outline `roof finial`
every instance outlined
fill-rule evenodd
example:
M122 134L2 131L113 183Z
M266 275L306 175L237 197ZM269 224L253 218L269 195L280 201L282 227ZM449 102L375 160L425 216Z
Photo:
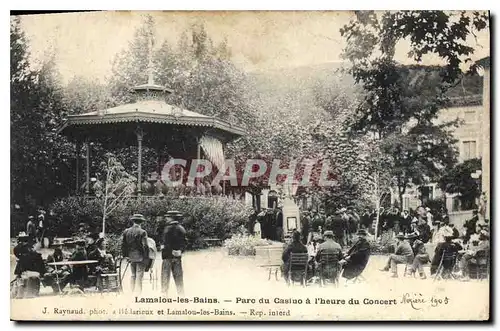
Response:
M165 94L169 94L173 92L173 91L163 86L157 85L154 82L153 52L154 42L154 36L153 32L150 32L148 41L149 45L148 54L148 64L147 68L148 78L148 82L145 84L139 85L132 88L132 92L138 93L136 100L140 101L143 100L164 100Z
M153 68L153 55L154 39L152 31L150 34L149 47L149 51L148 58L149 56L148 65L148 85L154 85Z

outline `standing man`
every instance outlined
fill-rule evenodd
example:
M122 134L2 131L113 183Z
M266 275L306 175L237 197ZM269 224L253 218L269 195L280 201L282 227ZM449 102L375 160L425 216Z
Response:
M337 211L333 217L332 220L331 226L331 230L334 236L336 243L337 243L341 246L345 246L346 244L345 239L345 235L347 223L345 219L343 217L342 211Z
M411 217L408 211L409 210L404 210L400 218L400 225L401 231L405 234L406 234L410 233L411 227Z
M416 211L417 215L416 220L417 220L416 229L415 229L419 236L419 239L424 243L428 243L431 238L431 228L428 224L427 210L422 206L419 206Z
M277 211L276 218L276 231L277 241L281 241L280 242L284 240L283 221L283 214L282 209L278 208L275 210Z
M473 213L473 217L465 222L463 226L465 230L464 240L464 244L468 243L470 239L472 234L476 233L476 226L478 222L479 218L478 214L478 210L474 210Z
M142 214L134 214L131 218L133 225L124 231L122 239L122 255L129 260L131 269L131 288L134 292L137 286L138 292L142 292L142 282L144 274L146 261L148 258L147 232L141 228L140 224L146 220Z
M166 295L169 288L170 278L171 272L172 274L176 285L178 296L184 296L183 271L182 268L182 252L184 251L186 244L186 231L180 223L182 219L182 214L177 211L169 211L165 216L167 225L164 232L163 237L162 257L163 261L162 266L162 280L161 284L162 288L162 292Z
M36 227L34 221L34 216L29 216L28 218L26 234L28 235L30 241L33 243L36 241Z
M44 248L44 244L45 224L45 212L42 210L40 210L37 219L38 222L37 227L37 239L40 243L41 244L41 248Z
M300 219L301 223L301 229L302 239L302 243L305 244L308 242L308 238L309 230L311 222L310 215L309 211L305 210L307 211L304 211Z
M390 217L392 218L392 222L394 231L396 234L402 232L400 225L400 214L399 209L395 207L394 209L393 207Z

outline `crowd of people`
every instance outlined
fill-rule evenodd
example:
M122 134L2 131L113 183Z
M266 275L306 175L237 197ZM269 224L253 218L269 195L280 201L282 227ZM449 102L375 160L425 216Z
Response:
M334 232L330 230L325 230L321 237L314 238L304 246L301 240L301 233L297 231L293 231L291 242L286 246L282 255L282 272L287 283L297 278L291 265L291 258L292 254L308 253L307 269L303 278L298 280L301 282L313 282L325 279L335 283L340 275L347 280L355 279L360 276L367 264L369 259L371 246L367 238L368 234L365 229L360 229L354 234L352 246L345 252L335 238ZM328 255L329 259L322 259ZM297 271L300 276L301 271Z
M398 277L397 267L400 263L405 265L405 276L415 277L418 273L419 279L427 279L423 266L430 263L431 275L435 275L441 266L444 271L443 275L469 280L471 268L476 268L478 256L489 256L489 220L480 221L477 210L473 212L473 218L464 223L462 233L451 223L445 209L441 210L434 216L429 208L420 205L414 212L403 211L400 215L397 208L393 208L383 215L379 215L380 225L379 237L384 234L395 238L396 242L385 266L381 271L391 271L392 277ZM337 258L339 271L343 269L345 275L347 270L363 270L370 254L370 246L366 238L375 233L374 222L376 215L367 210L360 218L352 208L344 208L330 216L321 211L314 212L304 211L301 230L293 233L291 243L286 246L282 259L285 279L289 279L288 271L290 254L308 252L310 257L310 271L312 275L321 259L321 253L324 249ZM450 261L442 259L444 255L453 257ZM352 246L346 254L342 253L343 249ZM431 256L429 248L435 250ZM354 277L360 275L355 272Z
M18 298L36 296L40 293L40 285L51 287L55 293L61 292L69 283L74 284L81 290L90 285L101 286L97 282L101 274L114 273L116 268L113 256L106 252L105 240L97 235L90 235L85 239L54 243L52 253L44 260L41 253L36 251L40 244L31 236L22 231L17 238L17 244L13 250L17 261L14 273L13 296ZM71 263L64 265L64 261L73 262L94 260L96 264L83 264L70 267Z
M412 220L411 225L412 232L408 234L401 232L396 235L397 242L394 253L389 256L386 266L381 271L391 271L393 277L398 277L397 264L406 264L405 275L414 275L417 271L421 279L427 279L423 266L430 262L431 266L430 271L431 275L438 273L444 278L452 277L466 280L470 279L470 269L478 266L477 256L489 256L489 220L480 222L478 212L474 211L473 218L464 223L464 231L461 235L459 231L449 220L446 214L438 221L432 222L433 228L429 225L429 210L421 206L416 211L417 217ZM425 246L429 243L435 245L432 260Z
M106 251L106 240L101 233L88 233L85 238L75 239L70 238L63 242L57 242L52 245L53 251L45 260L39 251L41 247L39 239L31 233L21 232L17 238L17 243L13 250L16 260L16 266L14 271L15 279L11 282L12 296L16 298L34 297L39 295L41 285L52 288L55 294L62 292L68 284L72 284L81 291L94 287L101 291L103 285L101 275L116 275L118 268L122 267L122 263L116 263L116 258L123 259L126 263L124 271L130 266L131 280L131 291L136 292L141 292L144 273L152 270L157 252L156 241L149 237L146 231L141 228L141 223L146 220L142 214L135 214L130 217L132 225L123 232L121 246L121 256L116 257ZM182 263L181 258L186 246L186 232L181 224L183 216L180 212L170 211L165 215L156 235L161 243L160 247L163 259L161 280L162 292L166 294L168 290L172 274L176 285L179 296L184 294ZM27 229L32 229L32 218L28 218Z
M445 254L454 256L456 262L446 268L457 273L464 280L469 278L471 268L476 264L478 256L489 256L489 220L481 220L476 210L472 218L463 223L463 234L450 222L446 212L442 210L434 216L428 208L421 206L412 214L406 211L400 214L396 207L383 215L379 215L381 233L395 233L396 244L382 271L392 271L392 277L398 277L397 264L405 264L405 276L418 276L425 280L424 265L431 263L431 274L438 273ZM26 231L19 234L14 252L17 261L15 272L16 297L24 297L28 292L37 296L41 284L51 287L56 292L61 292L69 283L74 284L82 290L90 284L99 287L99 275L116 273L115 257L106 251L106 241L102 234L89 233L85 239L53 244L54 251L44 260L37 250L43 241L44 213L39 213L37 225L31 215L27 220ZM293 276L288 274L291 253L309 253L308 272L309 278L317 277L318 270L327 270L321 264L324 253L332 257L338 262L330 272L348 279L355 279L362 273L369 259L374 231L374 214L367 209L360 217L353 208L343 208L328 216L324 211L304 211L301 216L300 229L294 231L282 255L284 276L287 281ZM182 225L183 215L177 211L168 211L159 224L153 240L140 225L146 219L140 214L135 214L130 217L132 225L123 232L121 250L121 256L131 268L131 290L141 292L144 273L152 269L158 247L162 255L161 290L166 294L169 289L170 279L173 275L179 296L184 294L182 256L186 246L186 232ZM283 230L283 215L279 207L252 214L250 226L255 235L279 241L285 241ZM90 261L98 261L92 264L60 263L58 268L54 263L66 261ZM429 244L435 246L433 257L428 251Z

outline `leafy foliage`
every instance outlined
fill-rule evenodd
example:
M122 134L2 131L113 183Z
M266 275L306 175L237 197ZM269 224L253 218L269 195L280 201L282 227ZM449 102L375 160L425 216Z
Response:
M11 159L11 199L16 202L33 209L37 205L49 203L52 196L59 196L67 194L74 186L67 183L74 183L74 172L71 167L74 154L74 150L64 137L57 134L56 130L67 113L63 106L62 99L62 92L58 77L54 67L54 58L50 55L38 70L30 69L27 40L21 28L19 18L12 18L11 23Z
M254 236L240 233L236 233L231 238L224 240L224 246L227 250L229 255L251 256L256 254L255 247L260 246L268 246L272 244L271 240L264 239Z
M205 244L202 238L218 238L222 240L229 238L231 234L236 232L238 228L246 223L251 212L243 203L222 197L207 198L159 199L129 199L126 204L120 204L114 209L110 211L106 218L106 235L121 234L123 230L129 226L129 217L138 211L145 216L147 221L141 225L153 239L158 240L157 231L162 216L169 210L178 210L184 214L183 225L187 230L188 248L193 249L203 248ZM58 200L52 206L55 215L49 225L52 231L59 236L70 236L77 232L81 223L87 224L90 230L96 232L100 230L103 214L103 199L90 199L78 197L71 197Z
M378 145L387 163L378 172L386 171L395 179L400 202L407 186L411 183L418 185L430 180L435 180L442 174L444 169L451 167L456 161L457 151L450 130L457 122L435 124L439 110L445 107L448 100L446 91L460 80L463 75L460 67L463 62L470 62L469 56L475 51L465 43L466 37L487 27L487 14L476 12L471 16L465 12L419 11L376 12L356 12L356 18L340 30L348 43L343 55L353 64L349 71L356 83L362 86L364 98L358 105L353 127L353 134L367 135L379 140ZM410 40L410 51L408 55L418 63L424 55L432 54L437 55L447 63L444 67L402 66L394 60L395 50L401 40Z
M470 159L456 165L452 168L446 171L446 173L439 179L438 184L441 189L446 192L451 194L455 193L459 194L459 198L464 209L472 209L475 203L475 199L480 197L481 191L478 180L471 177L471 174L481 169L481 159L476 158L474 159Z

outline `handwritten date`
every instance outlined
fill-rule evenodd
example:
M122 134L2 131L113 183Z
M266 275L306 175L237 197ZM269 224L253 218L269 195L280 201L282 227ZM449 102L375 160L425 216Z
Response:
M402 298L401 304L405 304L410 305L412 309L420 310L427 306L433 307L437 307L443 305L447 305L450 299L447 297L439 297L431 296L430 298L425 296L420 293L405 293Z

